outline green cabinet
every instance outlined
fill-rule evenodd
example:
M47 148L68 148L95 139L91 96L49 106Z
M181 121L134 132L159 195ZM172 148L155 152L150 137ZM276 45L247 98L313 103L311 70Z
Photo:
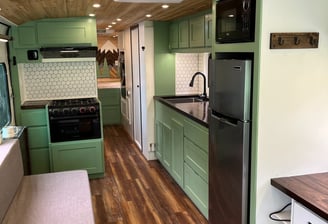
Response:
M158 101L155 101L156 151L156 155L159 160L174 179L182 188L194 203L207 218L208 216L208 129L169 107Z
M205 39L205 32L204 27L205 23L204 16L199 16L197 17L191 18L189 22L190 23L189 28L190 43L190 47L204 47Z
M188 48L189 46L189 21L187 20L184 20L180 21L172 22L170 25L169 32L170 41L169 45L170 49Z
M207 47L211 47L212 43L212 14L209 14L205 15L205 30L204 28L205 34L205 46Z
M93 140L70 141L66 142L54 143L50 144L51 160L51 169L53 172L69 170L84 169L88 171L89 177L99 177L104 175L104 158L103 143L102 139L97 139Z
M28 26L23 26L13 27L12 29L13 43L14 48L33 48L38 47L37 42L37 37L35 27L34 25L26 25Z
M179 48L188 48L189 46L189 22L188 20L184 20L179 22Z
M40 21L36 24L37 36L39 45L44 46L56 45L60 45L65 44L65 45L86 44L94 45L97 43L96 36L96 28L95 21L91 20L88 18L83 18L79 19L55 20L46 20Z
M98 89L98 97L101 103L102 115L103 125L114 124L120 124L121 122L121 117L120 96L120 89L118 88L111 88L109 89Z
M27 127L28 144L31 172L33 174L46 173L50 172L49 146L48 133L46 114L46 109L28 109L21 111L21 125Z
M212 14L204 14L204 12L197 15L191 16L174 21L171 22L169 32L169 48L172 50L183 50L183 52L189 49L205 49L211 47L212 37Z
M183 132L184 128L180 118L181 117L177 116L171 119L172 123L171 122L172 128L172 168L171 173L173 177L180 186L183 187L184 180L183 179L183 163L182 163L184 155L183 150Z
M178 49L179 47L179 23L175 22L174 22L170 24L169 29L169 48L172 49Z

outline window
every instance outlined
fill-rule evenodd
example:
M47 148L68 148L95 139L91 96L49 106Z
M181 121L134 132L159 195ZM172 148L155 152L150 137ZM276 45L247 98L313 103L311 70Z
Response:
M11 119L10 104L9 93L8 88L8 84L7 75L6 66L4 63L0 63L0 129L9 124Z

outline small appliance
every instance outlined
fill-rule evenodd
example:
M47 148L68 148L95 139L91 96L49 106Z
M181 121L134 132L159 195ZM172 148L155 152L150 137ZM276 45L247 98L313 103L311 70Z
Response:
M216 4L216 43L228 43L249 42L253 42L255 34L255 12L256 0L218 0Z

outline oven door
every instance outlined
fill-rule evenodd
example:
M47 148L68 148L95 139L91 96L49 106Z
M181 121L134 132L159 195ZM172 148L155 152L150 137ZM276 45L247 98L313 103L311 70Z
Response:
M70 141L81 140L101 138L100 120L99 116L93 115L88 116L70 117L66 117L50 118L49 124L50 128L50 136L51 142L59 142Z

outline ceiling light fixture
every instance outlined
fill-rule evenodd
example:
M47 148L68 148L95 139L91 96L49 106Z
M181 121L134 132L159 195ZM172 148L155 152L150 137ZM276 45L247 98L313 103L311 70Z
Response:
M146 17L149 18L153 16L151 14L147 14Z
M122 19L120 18L115 19L118 21L122 21Z
M96 8L100 8L102 6L98 3L96 3L92 5L94 6L92 7Z
M108 25L108 28L112 28L112 25Z
M7 42L13 39L12 38L12 37L5 35L0 34L0 42Z
M90 13L89 16L91 17L95 17L95 14L94 13Z
M169 8L169 5L165 4L161 6L164 10L165 9Z
M122 2L137 3L180 3L184 0L113 0L116 2Z
M112 22L113 25L117 24L115 23L117 22Z

